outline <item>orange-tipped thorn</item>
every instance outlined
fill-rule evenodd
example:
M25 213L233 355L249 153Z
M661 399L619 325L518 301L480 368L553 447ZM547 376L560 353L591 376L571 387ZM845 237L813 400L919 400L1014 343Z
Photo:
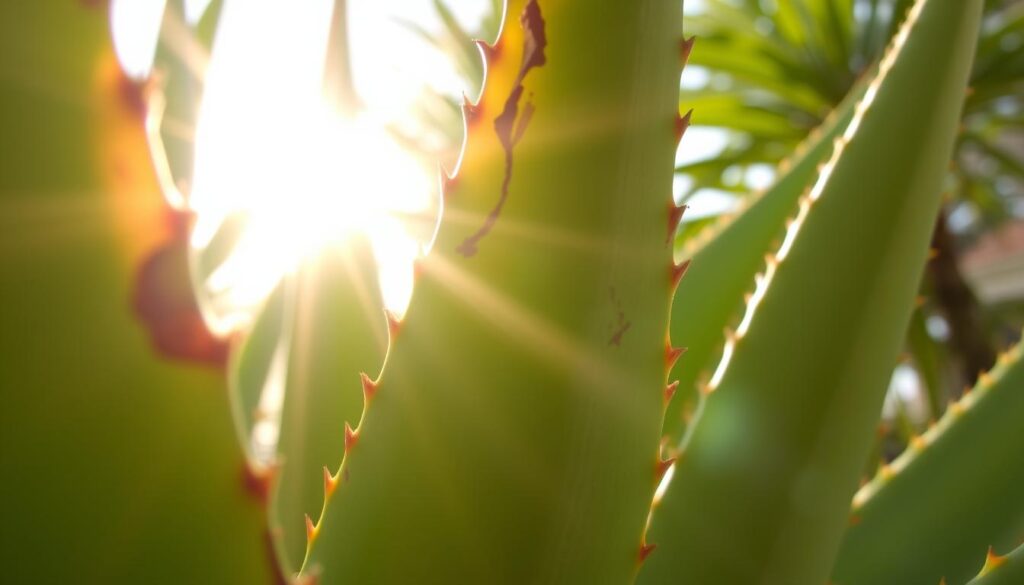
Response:
M992 376L989 371L984 371L979 373L977 381L979 386L983 387L987 387L991 385L994 381Z
M307 541L312 542L316 535L317 528L314 524L310 516L306 513L305 518Z
M987 575L1003 565L1007 560L1005 556L995 554L993 549L990 545L986 555L985 563L978 575L980 577Z
M463 101L462 108L467 126L473 126L479 119L482 111L479 104L473 104L466 94L463 92Z
M393 342L397 337L401 329L401 321L394 313L386 309L384 310L387 321L390 341Z
M325 496L329 497L333 493L337 486L338 480L331 473L328 468L329 467L324 466L323 470L324 476L324 488Z
M677 265L673 263L670 275L673 289L677 288L682 278L688 269L690 265L691 260L687 260Z
M666 386L664 392L664 400L666 405L669 403L678 390L679 382L680 381L676 380Z
M371 400L376 393L378 389L377 383L370 379L367 374L360 372L360 378L364 396L364 402L367 403Z
M358 431L353 430L351 426L346 421L345 426L345 436L344 441L346 454L350 452L352 448L358 440Z
M880 480L884 481L888 481L894 476L894 472L889 464L883 463L879 465L877 474Z
M649 555L655 550L656 546L655 544L641 544L638 554L638 562L642 564Z
M439 165L438 168L438 172L440 184L440 190L442 197L447 197L451 192L454 186L455 177L451 176L446 169Z
M497 45L493 45L485 41L477 39L473 41L481 52L486 63L490 65L499 53L498 47Z
M683 39L680 44L680 57L681 63L684 67L686 65L690 56L696 37L692 36L688 39Z
M682 116L677 115L675 122L675 131L676 143L680 142L690 124L693 111L692 108Z
M914 450L919 452L924 450L927 445L927 441L920 435L915 435L910 438L910 447Z
M665 360L667 369L670 370L674 367L681 355L686 352L687 348L683 347L673 347L670 345L666 346Z
M669 207L668 228L666 240L666 244L671 242L677 231L680 222L688 206L684 205L678 206L670 203Z

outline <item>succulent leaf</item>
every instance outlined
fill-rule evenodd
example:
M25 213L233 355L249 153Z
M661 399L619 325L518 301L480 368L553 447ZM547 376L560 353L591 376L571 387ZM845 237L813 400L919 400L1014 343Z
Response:
M939 207L942 181L955 136L980 18L981 1L921 0L916 3L813 189L803 198L778 251L770 255L745 313L705 391L711 393L690 436L685 439L673 479L655 511L648 540L659 547L644 566L640 583L815 583L827 580L847 520L848 504L869 448L891 370L902 346L927 254L930 233Z
M357 382L362 371L377 375L384 358L388 332L369 245L354 245L349 249L329 251L309 263L298 278L291 360L281 420L276 482L271 509L271 521L283 540L284 564L292 572L298 572L305 553L306 535L303 516L316 514L323 503L323 469L325 465L335 466L344 454L344 421L358 421L363 405L363 388Z
M0 341L2 404L0 411L0 458L3 462L5 580L16 583L272 583L276 577L267 552L264 508L244 488L242 454L233 435L223 373L211 359L187 360L210 348L188 290L183 243L176 240L179 218L170 217L150 173L139 108L139 88L121 76L107 40L106 14L77 2L58 3L5 3L0 8L0 171ZM152 298L174 302L156 305L152 331L132 308L142 290L156 292ZM155 345L162 326L179 345Z
M951 406L935 425L911 443L910 448L890 464L888 474L877 476L856 493L851 512L851 521L833 572L833 581L840 585L908 583L913 581L936 582L943 576L953 583L963 582L973 574L991 543L1004 550L1024 538L1024 505L1018 489L1024 482L1024 425L1024 364L1020 345L1002 357L992 371L981 376L975 388Z
M637 569L648 506L656 481L658 444L666 383L666 327L672 280L671 247L665 240L673 161L681 36L679 3L665 0L608 4L597 11L587 2L510 1L500 41L487 49L487 84L469 125L464 157L457 175L445 181L445 216L432 252L422 263L412 304L391 342L386 364L364 413L321 516L314 524L304 573L326 583L355 582L628 582Z
M706 382L724 343L722 331L739 319L744 303L744 294L749 292L756 273L763 268L764 257L783 234L786 220L793 214L800 196L810 188L819 166L827 160L835 139L849 124L856 104L867 89L867 79L827 119L822 127L812 132L791 158L780 165L778 178L768 189L745 200L743 210L722 217L693 239L686 241L678 256L693 263L675 294L680 298L695 301L673 303L670 333L674 343L688 349L686 355L675 367L671 376L678 379L682 390L669 406L664 423L664 432L673 446L678 443L686 426L685 420L701 398L697 388L702 378Z

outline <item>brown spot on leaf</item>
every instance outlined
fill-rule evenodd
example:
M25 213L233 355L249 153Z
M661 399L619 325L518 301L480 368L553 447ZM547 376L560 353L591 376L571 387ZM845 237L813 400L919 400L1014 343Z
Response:
M609 287L609 296L615 312L615 320L610 326L612 333L610 338L608 344L616 347L621 346L622 339L624 335L631 327L631 322L627 320L620 300L617 296L616 291L614 287Z
M529 71L535 67L542 67L546 62L545 50L547 43L544 22L537 0L529 0L520 17L520 23L524 30L523 59L512 90L506 99L502 111L494 122L495 131L502 145L505 155L505 172L498 201L485 219L484 224L457 247L456 251L466 257L470 257L476 254L480 240L490 232L500 215L508 196L513 166L513 149L522 137L535 109L529 97L521 113L519 106L524 90L523 82Z
M187 222L182 214L171 214L172 221L176 224L169 239L154 250L140 264L136 277L133 304L136 315L146 328L153 346L164 356L172 359L222 367L226 362L228 347L226 340L215 337L208 329L202 318L192 289L188 266Z

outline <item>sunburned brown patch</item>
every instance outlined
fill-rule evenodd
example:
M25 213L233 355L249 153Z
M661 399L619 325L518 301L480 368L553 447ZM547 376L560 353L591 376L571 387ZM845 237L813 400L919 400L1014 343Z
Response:
M143 260L137 271L133 301L134 310L137 316L147 329L153 346L164 356L172 359L216 366L225 366L228 349L227 342L214 336L205 325L192 290L188 267L187 252L188 247L186 222L182 214L173 214L171 221L175 224L170 239L160 245Z
M501 113L495 118L494 127L505 154L505 171L498 202L487 216L482 226L474 233L457 246L456 251L466 257L470 257L476 254L480 240L490 232L499 217L508 197L513 165L513 149L522 137L535 109L530 95L521 113L519 106L524 90L523 82L530 69L543 66L546 62L545 50L547 43L544 21L537 0L529 0L520 17L520 23L524 30L523 59L512 90L506 99Z
M625 334L631 327L631 322L626 319L622 304L616 293L615 287L609 287L609 297L615 312L615 316L614 321L608 326L612 331L608 344L617 347L621 345L622 339Z

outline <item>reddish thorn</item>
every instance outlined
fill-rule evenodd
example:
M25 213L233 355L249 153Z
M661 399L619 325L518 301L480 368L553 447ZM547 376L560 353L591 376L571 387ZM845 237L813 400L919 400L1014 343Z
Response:
M638 555L638 559L639 563L643 563L648 556L655 550L656 546L655 544L642 544L639 551Z
M449 175L449 174L443 167L439 165L438 170L440 186L440 190L442 198L446 198L453 188L454 188L455 178Z
M344 441L345 445L345 450L346 454L350 452L352 448L358 439L358 432L352 429L350 425L346 421L345 426L345 437Z
M308 541L312 541L315 535L316 528L310 516L306 513L305 519L307 538Z
M675 235L684 213L688 206L684 205L678 206L671 204L669 206L668 231L666 240L666 244L670 243Z
M373 398L379 386L364 373L360 373L360 377L364 396L364 402L368 403Z
M481 52L486 64L491 65L500 53L498 45L493 45L485 41L477 39L473 41Z
M684 67L686 65L690 56L696 37L692 36L688 39L683 39L680 44L680 55L681 63Z
M481 108L479 104L473 104L463 92L463 103L462 108L467 126L472 126L479 120L481 113Z
M666 386L664 393L665 403L668 404L676 393L680 381L676 380Z
M395 314L389 310L384 310L387 321L390 341L393 342L397 337L401 328L401 322Z
M675 463L676 459L675 457L671 457L664 460L659 460L657 464L655 469L655 473L656 481L660 482L669 468Z
M324 488L325 496L330 496L334 491L337 485L337 481L332 475L327 466L324 466L323 470L324 476Z
M676 115L675 126L675 134L677 143L681 141L690 124L693 111L691 108L687 113L682 116Z
M686 347L678 347L678 348L668 345L666 348L666 366L670 371L674 366L682 354L686 352Z
M673 263L670 274L673 289L678 287L679 283L689 267L691 260L687 260L677 265Z

